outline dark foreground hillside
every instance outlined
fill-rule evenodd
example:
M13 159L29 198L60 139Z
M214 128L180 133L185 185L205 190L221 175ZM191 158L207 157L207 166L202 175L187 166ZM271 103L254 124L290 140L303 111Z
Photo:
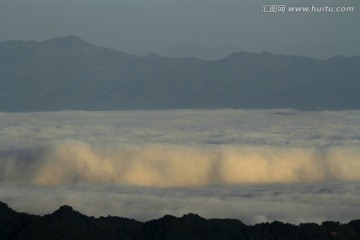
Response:
M10 208L4 203L0 202L0 240L26 240L30 239L39 240L63 240L112 239L151 240L156 239L161 240L165 239L194 240L228 239L247 240L291 240L319 240L332 239L351 240L360 239L360 220L355 220L345 224L341 224L337 222L324 222L320 225L313 223L306 223L298 225L287 224L281 222L263 223L252 226L245 225L240 220L224 219L205 219L195 214L187 214L180 218L167 215L160 219L145 222L141 222L130 219L110 216L97 218L86 216L74 210L68 206L63 206L53 213L48 215L42 216L31 215L23 213L18 213Z

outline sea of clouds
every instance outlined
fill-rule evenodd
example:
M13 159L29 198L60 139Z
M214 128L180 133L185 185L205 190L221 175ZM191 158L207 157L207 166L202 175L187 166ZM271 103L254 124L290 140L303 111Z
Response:
M328 111L314 112L277 109L273 110L187 110L91 112L73 111L26 113L0 113L0 200L7 203L16 210L39 214L51 213L61 205L67 204L84 213L97 216L110 214L142 220L147 220L169 214L180 216L189 212L197 213L208 218L237 218L249 224L258 222L278 220L294 223L333 220L345 222L360 217L360 186L360 111Z

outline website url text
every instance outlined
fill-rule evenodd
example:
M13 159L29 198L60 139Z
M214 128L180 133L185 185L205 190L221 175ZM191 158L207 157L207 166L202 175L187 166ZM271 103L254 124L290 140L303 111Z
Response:
M261 13L283 13L287 12L294 13L350 13L355 11L355 8L351 6L342 6L338 7L332 6L323 5L319 6L311 5L313 6L292 6L282 5L273 4L269 4L265 5L262 5Z

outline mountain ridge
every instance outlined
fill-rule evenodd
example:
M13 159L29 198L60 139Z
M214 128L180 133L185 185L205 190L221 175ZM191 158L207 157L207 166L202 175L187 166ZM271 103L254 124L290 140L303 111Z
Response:
M218 60L204 60L196 58L169 58L154 54L142 57L93 45L75 36L68 36L42 41L12 41L0 43L0 111L12 112L72 110L118 110L141 109L206 109L229 108L263 109L274 108L291 108L303 110L335 110L360 109L360 56L346 57L337 56L324 60L318 60L306 57L278 55L266 51L260 54L241 51Z
M175 217L170 215L166 215L160 219L156 219L145 222L141 222L131 219L111 216L95 218L84 215L78 212L71 207L64 205L54 212L43 216L31 215L24 213L18 213L11 209L4 203L0 202L0 240L11 240L16 239L20 240L41 239L45 240L49 239L66 240L79 239L88 240L93 239L156 240L178 239L199 240L223 239L254 240L260 239L281 240L339 239L348 240L359 239L360 235L360 220L353 220L348 223L342 224L338 222L326 221L320 225L315 223L303 223L296 225L277 221L247 225L236 219L205 219L196 214L190 213L180 217Z

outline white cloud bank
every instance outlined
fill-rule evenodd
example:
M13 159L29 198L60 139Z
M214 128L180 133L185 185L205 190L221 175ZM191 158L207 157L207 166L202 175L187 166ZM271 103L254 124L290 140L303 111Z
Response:
M333 220L346 221L360 216L360 209L356 206L360 199L360 191L356 183L360 182L360 111L324 112L301 112L289 110L266 110L262 111L232 110L220 110L204 111L183 110L177 111L66 112L32 113L0 113L0 199L20 210L36 213L48 213L63 204L69 204L86 213L97 215L119 215L144 220L168 214L181 215L188 212L196 212L206 217L236 217L248 223L272 220L279 220L291 222Z

